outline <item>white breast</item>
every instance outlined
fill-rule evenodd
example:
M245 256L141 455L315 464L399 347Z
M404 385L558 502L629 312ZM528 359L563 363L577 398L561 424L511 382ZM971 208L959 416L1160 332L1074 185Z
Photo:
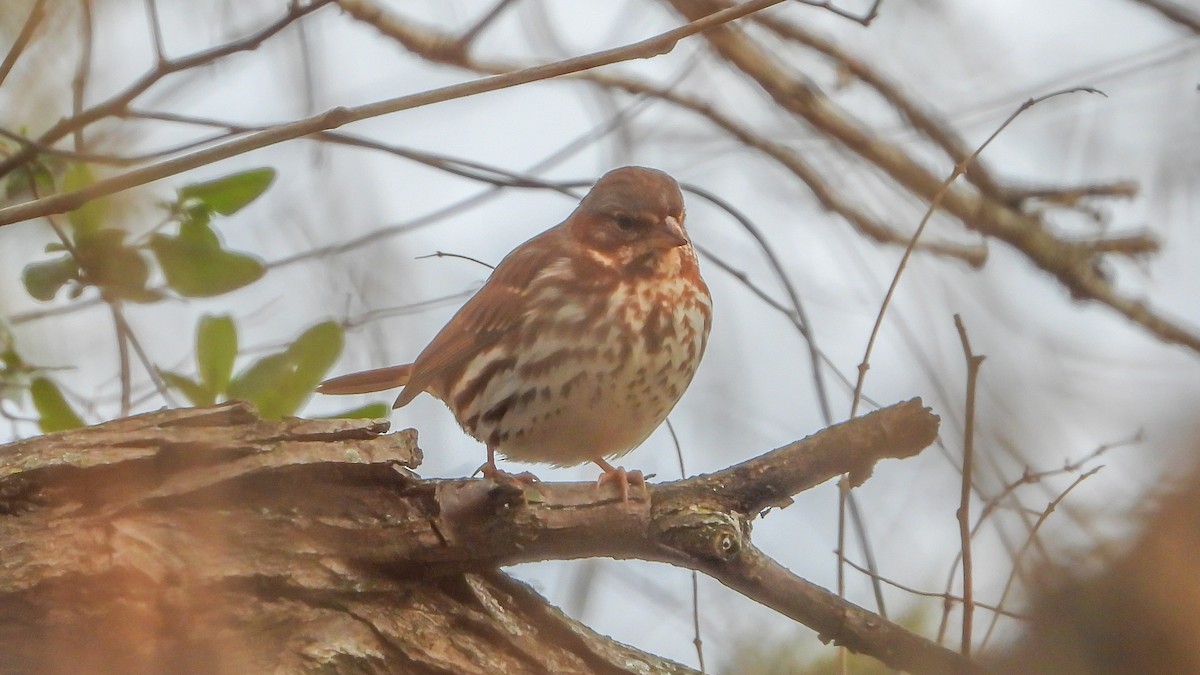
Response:
M681 277L641 279L620 283L614 291L579 294L567 281L569 267L548 268L544 276L558 276L557 283L532 285L530 307L552 308L548 315L521 322L519 350L495 348L478 356L468 367L468 380L486 374L489 378L476 397L455 414L468 432L512 459L567 465L623 455L642 443L670 412L690 382L704 352L711 309L709 297ZM604 318L598 325L589 319L598 314Z

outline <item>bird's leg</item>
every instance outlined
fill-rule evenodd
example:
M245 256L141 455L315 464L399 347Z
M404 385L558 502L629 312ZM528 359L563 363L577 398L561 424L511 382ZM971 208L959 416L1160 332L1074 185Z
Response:
M536 476L529 472L523 472L519 474L514 474L498 469L495 460L495 448L488 444L487 449L488 456L487 462L476 470L483 478L515 483L523 487L540 482Z
M648 501L649 496L644 475L638 470L628 471L621 467L614 467L602 458L591 460L605 472L597 480L596 485L598 490L602 488L605 483L616 482L623 502L629 502L630 486L636 486L641 488L644 499Z

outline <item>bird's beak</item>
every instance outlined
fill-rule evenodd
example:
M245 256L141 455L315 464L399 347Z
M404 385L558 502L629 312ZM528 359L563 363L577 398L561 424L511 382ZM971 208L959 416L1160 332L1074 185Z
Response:
M672 247L677 247L685 245L689 243L689 239L683 229L682 220L682 215L678 217L674 216L667 216L664 222L665 226L661 231L662 235L662 239Z

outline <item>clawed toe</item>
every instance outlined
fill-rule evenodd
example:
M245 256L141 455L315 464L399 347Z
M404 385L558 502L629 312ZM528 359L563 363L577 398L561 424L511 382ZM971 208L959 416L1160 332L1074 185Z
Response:
M606 462L595 461L605 471L596 481L597 491L601 491L606 483L615 483L620 493L622 502L628 502L630 498L630 486L640 488L642 498L648 501L649 497L645 477L641 471L636 470L628 471L622 467L613 467Z
M501 482L507 482L516 484L523 488L533 484L541 482L539 478L530 472L522 472L518 474L511 473L498 469L494 464L486 463L476 470L475 474L479 474L486 479L492 479Z

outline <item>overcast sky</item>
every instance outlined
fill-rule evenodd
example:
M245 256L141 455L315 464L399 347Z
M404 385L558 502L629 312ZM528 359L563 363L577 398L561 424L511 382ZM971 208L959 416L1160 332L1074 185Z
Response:
M1200 390L1200 358L1182 348L1163 345L1105 307L1073 302L1059 284L1003 244L992 240L984 269L926 254L914 256L881 332L865 391L883 405L920 395L943 419L944 449L932 448L913 461L884 463L859 493L883 574L940 593L957 547L956 523L964 365L952 315L961 313L977 352L988 355L981 377L978 448L994 456L979 481L992 492L1020 475L1023 463L1044 470L1144 432L1144 441L1106 454L1105 469L1072 494L1067 511L1046 524L1063 548L1082 544L1079 513L1100 514L1094 534L1111 532L1191 438ZM982 157L998 177L1015 187L1077 185L1133 179L1141 186L1136 199L1098 202L1099 223L1069 213L1052 217L1061 231L1076 235L1151 229L1163 241L1162 253L1141 263L1113 262L1117 286L1193 327L1200 326L1200 197L1200 39L1130 0L885 0L880 18L868 28L793 2L776 12L832 39L935 111L974 147L1026 99L1071 86L1095 86L1107 95L1072 94L1035 106L1009 127ZM730 201L763 231L802 299L821 348L840 374L852 379L902 249L867 242L770 160L733 142L691 115L557 81L434 105L351 125L346 132L524 173L624 110L631 116L622 128L536 172L549 179L591 179L622 163L651 165ZM444 250L495 263L516 245L567 216L575 201L548 190L506 189L453 214L343 254L322 256L273 270L265 280L220 300L131 309L131 318L159 364L187 369L193 320L202 312L232 312L246 344L265 350L324 318L350 318L474 289L488 270L460 259L416 257ZM378 152L290 142L142 188L131 215L134 230L150 228L153 203L183 183L262 164L277 167L280 179L264 199L219 226L228 245L274 261L383 228L418 221L489 187ZM251 124L276 122L470 79L468 72L427 64L338 10L329 7L255 51L155 87L137 106ZM701 261L715 304L714 328L706 363L672 417L690 473L715 470L812 433L822 426L806 347L792 325L710 261ZM531 564L512 571L594 628L638 647L693 665L689 574L645 563L589 562ZM691 38L666 56L615 67L702 97L763 132L798 149L838 188L887 224L907 233L919 223L925 208L780 111ZM630 42L678 25L665 3L566 3L516 2L481 39L476 56L509 62L543 61ZM104 308L16 325L17 342L30 362L80 367L63 380L77 392L100 391L96 420L115 410L114 347ZM757 544L805 577L831 588L835 580L836 490L830 483L756 525ZM455 311L458 299L371 323L350 333L339 373L409 361ZM178 56L242 34L280 11L285 2L160 3L168 52ZM141 2L99 2L93 101L119 90L150 64ZM708 664L720 663L749 635L796 635L816 646L812 634L706 579L700 586ZM485 456L438 401L423 396L392 417L397 427L418 426L429 476L468 475ZM28 90L0 89L3 126L40 131L69 110L70 55L35 52L44 79L16 69ZM753 240L723 211L688 194L688 226L695 242L742 271L778 300L787 297ZM850 83L813 54L769 41L774 54L811 79L882 137L912 147L912 134L861 85ZM51 237L41 223L0 228L0 316L39 308L20 288L19 270ZM404 17L457 32L492 5L488 2L389 3ZM994 600L1011 566L1000 536L985 527L977 556L983 598ZM665 480L679 475L673 445L665 427L622 462ZM167 145L196 131L173 126L144 125L101 141L129 152ZM1039 511L1075 476L1023 488L1027 506ZM980 244L955 221L938 218L927 238ZM835 420L849 415L850 394L827 369ZM545 479L591 480L595 469L535 469ZM851 599L873 608L868 582L852 572ZM315 399L308 410L315 414L346 408L347 401ZM894 616L917 601L906 593L888 592ZM925 604L929 628L935 628L941 602ZM1010 523L1004 532L1019 545L1025 531ZM949 174L949 162L930 159L939 173ZM18 20L5 15L6 37Z

